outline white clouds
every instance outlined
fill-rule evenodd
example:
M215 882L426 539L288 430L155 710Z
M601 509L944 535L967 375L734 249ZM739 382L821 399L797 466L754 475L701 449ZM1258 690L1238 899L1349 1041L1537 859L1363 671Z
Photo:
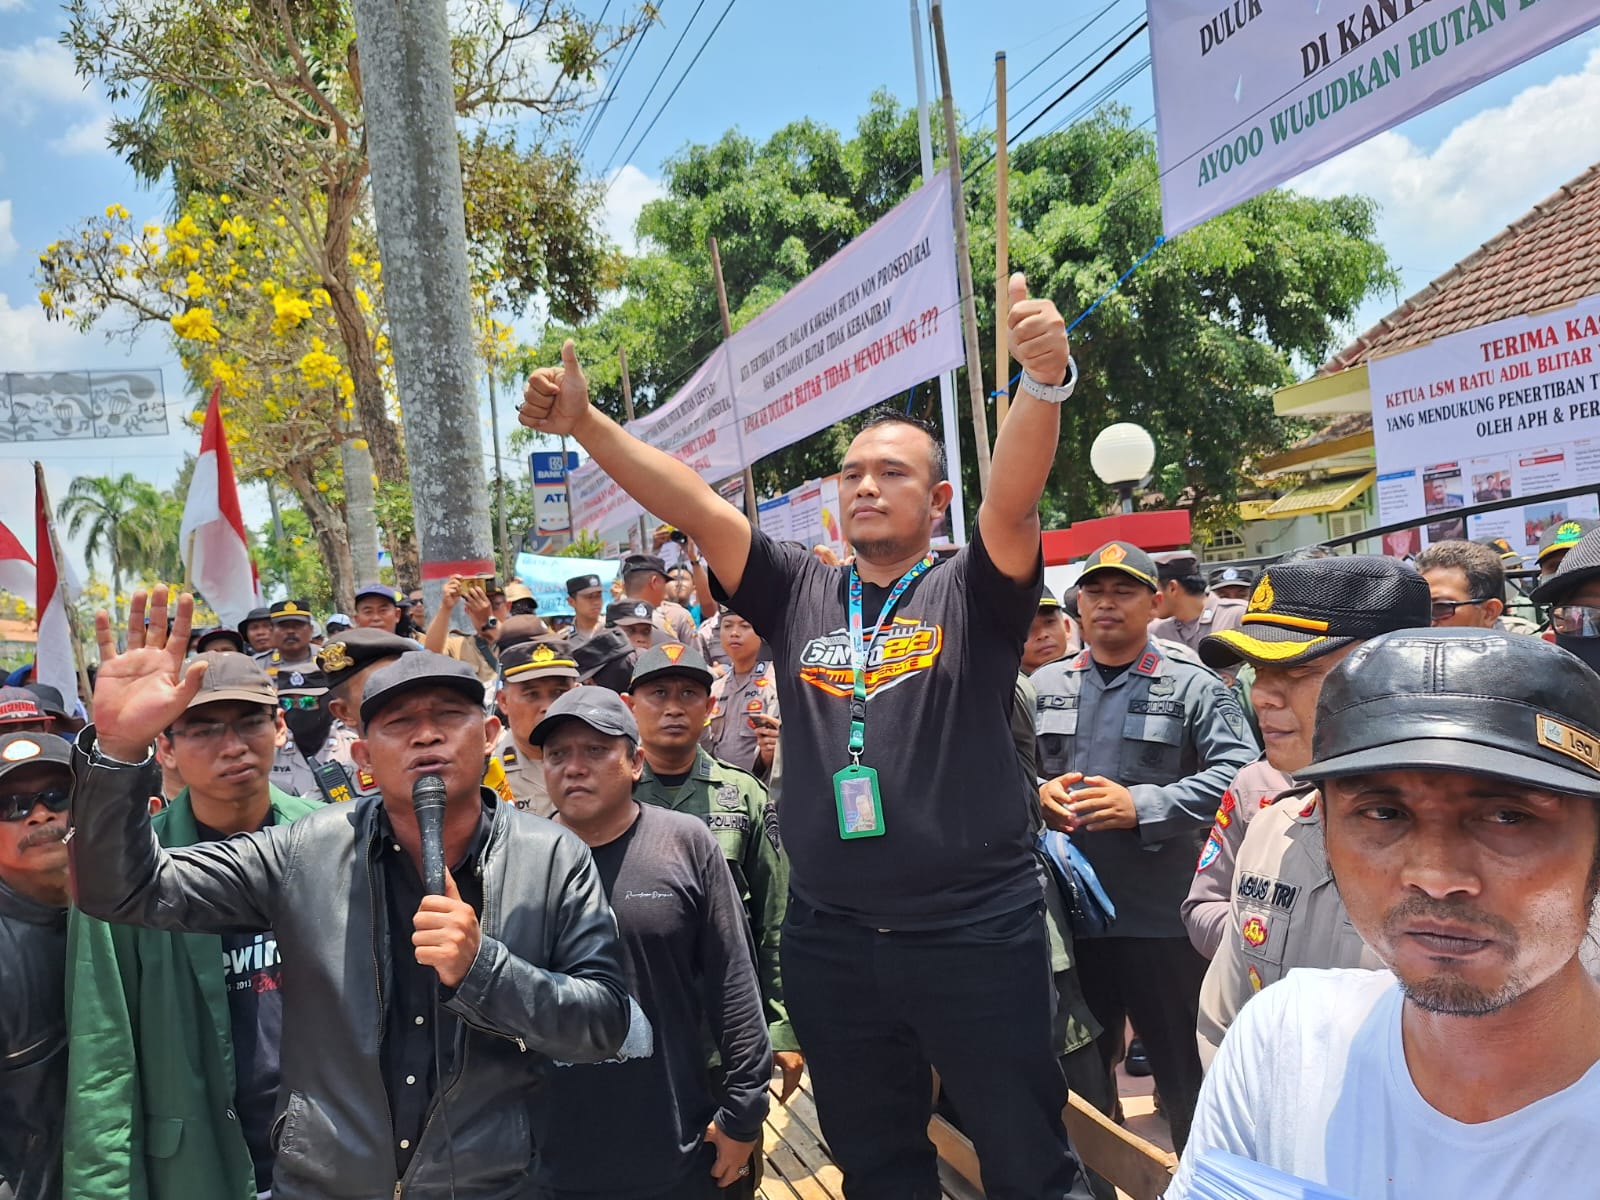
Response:
M100 93L76 75L71 54L55 40L41 37L30 42L0 47L0 119L16 127L38 125L62 131L46 143L58 155L73 156L106 152L106 134L111 118L110 109ZM1 9L17 0L0 0Z
M23 11L27 9L27 5L26 0L0 0L0 12L10 12Z
M1404 134L1390 130L1301 175L1287 186L1318 197L1354 191L1375 196L1383 206L1378 222L1379 236L1395 262L1408 269L1406 291L1420 287L1593 163L1600 140L1600 50L1596 48L1580 70L1525 89L1501 107L1485 109L1462 121L1432 150L1424 150Z
M18 244L12 232L13 206L10 199L0 200L0 262L7 260L18 250Z
M601 218L602 227L607 236L631 256L639 252L639 242L635 232L635 226L644 205L665 195L665 189L659 179L652 178L635 166L628 164L613 172L608 181L608 190Z
M101 153L107 151L111 117L108 112L70 126L58 137L49 142L50 147L59 154L69 156Z
M19 308L13 308L7 294L0 291L0 346L6 347L5 369L12 371L33 371L88 366L83 360L87 342L99 343L100 339L87 339L75 329L64 323L47 321L44 312L32 296L27 297Z

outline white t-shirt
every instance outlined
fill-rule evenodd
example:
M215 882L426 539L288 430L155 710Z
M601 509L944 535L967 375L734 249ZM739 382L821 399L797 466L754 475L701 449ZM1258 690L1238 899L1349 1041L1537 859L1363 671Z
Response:
M1465 1125L1438 1112L1418 1093L1405 1062L1401 1035L1402 990L1388 971L1296 969L1246 1003L1206 1077L1185 1154L1165 1200L1192 1200L1193 1162L1206 1148L1218 1148L1332 1187L1356 1200L1559 1200L1600 1195L1600 1064L1571 1086L1495 1121Z

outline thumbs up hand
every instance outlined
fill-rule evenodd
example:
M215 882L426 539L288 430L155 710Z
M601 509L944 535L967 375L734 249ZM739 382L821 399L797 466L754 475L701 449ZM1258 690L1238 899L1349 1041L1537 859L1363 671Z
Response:
M562 366L539 368L529 376L518 415L520 424L542 433L561 435L574 434L590 411L590 398L586 379L578 362L573 342L569 338L562 347Z
M1016 272L1009 280L1009 341L1011 354L1032 378L1045 385L1059 385L1066 379L1070 349L1064 321L1053 302L1047 299L1029 299L1025 275Z

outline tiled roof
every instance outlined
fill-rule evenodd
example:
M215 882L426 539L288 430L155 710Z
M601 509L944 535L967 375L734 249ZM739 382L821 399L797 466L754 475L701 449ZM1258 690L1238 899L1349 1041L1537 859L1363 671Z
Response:
M1325 364L1318 373L1326 375L1454 333L1505 318L1564 306L1600 291L1600 165L1596 163L1400 305Z

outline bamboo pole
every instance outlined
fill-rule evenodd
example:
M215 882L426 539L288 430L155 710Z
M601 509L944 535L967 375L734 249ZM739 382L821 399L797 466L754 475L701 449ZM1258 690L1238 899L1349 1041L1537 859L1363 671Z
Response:
M1003 50L995 55L996 119L996 206L995 229L996 279L995 302L995 371L996 433L1001 428L1009 409L1009 370L1010 360L1008 338L1009 296L1009 223L1007 123L1007 56Z
M618 349L621 383L626 419L631 424L635 419L635 412L625 346L619 344ZM649 553L652 549L647 515L641 514L639 519L640 553Z
M969 394L976 449L981 499L987 492L990 477L991 455L984 394L968 230L960 161L960 147L956 123L944 31L941 0L931 0L931 15L941 88L943 115L952 188L952 200Z

